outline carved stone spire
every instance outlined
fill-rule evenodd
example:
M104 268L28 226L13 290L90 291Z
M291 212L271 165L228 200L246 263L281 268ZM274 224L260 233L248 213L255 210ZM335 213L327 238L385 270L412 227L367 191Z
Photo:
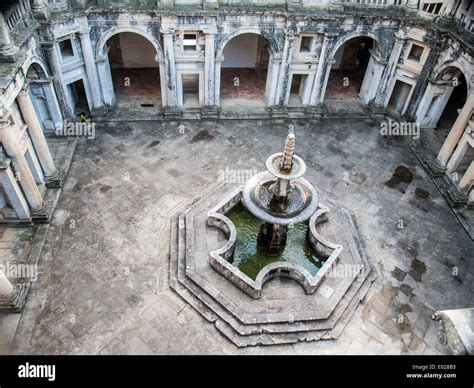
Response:
M292 169L293 165L293 156L295 152L295 135L293 132L289 132L285 143L285 147L280 161L280 169L285 171L289 171Z

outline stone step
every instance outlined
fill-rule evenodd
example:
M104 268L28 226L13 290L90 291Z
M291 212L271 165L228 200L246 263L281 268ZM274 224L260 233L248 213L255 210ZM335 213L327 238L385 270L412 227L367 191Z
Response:
M336 338L343 329L336 330L333 324L327 325L331 321L324 322L326 325L321 325L321 322L303 322L272 324L247 325L243 324L237 320L214 298L201 294L205 291L185 275L178 282L184 287L177 291L177 286L175 281L170 282L180 295L197 309L208 320L215 323L218 329L238 346L246 346L254 344L271 344L278 340L281 343L291 343L299 340L303 340L327 338ZM348 319L357 306L359 302L359 298L352 298L352 302L344 309L339 309L339 316L346 312L350 313ZM365 289L364 296L367 291L371 281L370 279L358 288L358 292ZM179 218L185 222L185 217L182 213ZM181 236L179 243L184 244L184 238ZM177 223L176 220L173 229L177 232ZM209 313L208 309L214 310L214 313ZM173 255L177 258L177 254Z

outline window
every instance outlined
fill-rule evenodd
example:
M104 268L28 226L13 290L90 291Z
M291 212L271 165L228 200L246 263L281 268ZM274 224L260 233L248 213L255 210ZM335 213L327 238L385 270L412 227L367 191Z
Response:
M308 36L303 36L301 37L300 52L311 52L313 40L315 38Z
M443 5L443 3L441 2L425 2L423 5L423 11L427 13L438 15Z
M413 44L409 53L408 58L408 59L413 61L420 62L421 57L424 50L424 48L418 45L414 44Z
M63 59L67 59L73 57L74 57L74 51L72 45L72 40L70 39L65 39L67 40L60 41L59 44L60 51Z
M197 48L197 34L195 33L184 33L183 38L183 51L187 52L191 51L195 52Z

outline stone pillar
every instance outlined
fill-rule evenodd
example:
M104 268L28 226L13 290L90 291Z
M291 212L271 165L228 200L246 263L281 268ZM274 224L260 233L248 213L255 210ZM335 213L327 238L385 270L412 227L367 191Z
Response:
M377 57L373 50L370 51L371 56L361 88L360 94L359 95L363 104L368 104L375 98L376 92L386 66L387 62Z
M412 96L408 106L405 114L407 117L414 118L416 110L423 96L423 92L426 90L429 78L431 74L432 70L435 65L441 51L441 46L434 44L432 44L431 48L425 63L424 62L423 68L418 78L415 86L413 90Z
M395 43L393 47L383 74L380 80L375 96L373 104L375 108L383 109L385 100L389 91L389 86L396 69L406 38L404 33L401 29L396 35Z
M110 64L108 58L108 47L107 52L97 59L97 66L100 83L103 95L103 100L105 105L110 107L115 104L115 95L112 77L110 68Z
M45 5L44 0L32 0L31 3L31 8L34 15L37 19L43 20L47 20L49 16L49 10L47 6Z
M266 90L265 92L267 105L271 106L276 104L277 95L276 97L277 92L278 74L281 62L281 56L276 54L272 54L269 59L268 68L267 80L266 85Z
M176 78L176 74L174 54L174 43L173 39L174 33L174 29L167 29L162 31L163 35L163 46L165 61L165 66L167 78L167 100L165 105L170 108L174 108L178 106L177 89L176 85L177 81Z
M429 80L426 90L419 104L416 112L415 117L416 122L422 124L425 119L430 107L434 97L437 88L434 84L433 80Z
M32 81L36 83L41 83L41 84L50 114L56 130L61 130L63 127L63 117L52 81L52 77L48 77L50 78L44 80Z
M473 113L474 105L474 93L471 93L464 105L446 139L441 149L438 154L437 159L438 163L443 167L445 167L457 144L459 140L464 132L467 125Z
M0 58L8 62L14 62L16 54L19 52L19 47L15 45L13 40L10 34L10 32L4 18L3 12L0 12Z
M41 185L45 183L44 174L37 156L33 146L30 139L28 137L26 144L24 155L30 169L32 175L37 185Z
M44 135L42 127L35 110L30 95L27 90L23 89L18 94L17 99L23 116L28 127L28 131L32 140L33 144L35 150L44 173L45 178L48 179L53 177L56 178L57 172L54 162Z
M215 106L215 66L215 32L214 31L206 33L205 48L205 91L205 107L211 107Z
M318 62L318 66L312 90L311 92L310 103L311 106L315 106L320 104L324 101L325 86L327 83L326 72L328 77L331 68L331 64L332 58L329 58L331 52L333 48L335 41L337 35L331 34L326 34L324 38L323 44L321 50Z
M419 0L407 0L406 6L411 9L418 10L419 6Z
M214 100L216 107L220 107L220 92L221 72L221 65L223 60L220 56L215 59L215 86L215 100Z
M44 210L44 205L42 196L30 171L28 164L20 147L20 143L17 137L16 129L8 120L0 121L0 140L4 147L6 153L12 160L13 166L15 170L17 178L22 188L31 209L31 213L42 213Z
M467 170L461 179L459 183L458 188L461 192L469 192L474 183L474 161L472 161L469 166Z
M43 45L50 66L51 72L54 76L53 83L54 81L55 88L58 94L59 102L63 109L64 114L70 119L75 120L73 108L70 104L67 87L64 82L64 80L60 61L56 50L53 42L48 42Z
M102 98L101 100L100 84L96 72L97 71L95 63L89 31L81 31L79 34L83 56L85 64L85 67L92 99L92 105L94 109L99 109L103 107Z
M0 299L1 301L5 301L10 299L12 294L13 294L14 289L11 283L5 275L3 271L1 269L0 271Z
M28 204L20 188L12 170L11 165L11 158L3 158L0 162L0 183L7 198L9 203L17 215L20 220L30 220L30 213L29 209Z
M289 87L290 78L289 76L292 57L293 51L293 46L295 38L295 32L290 29L285 32L285 40L280 66L278 80L276 91L275 105L281 106L285 105L287 92Z

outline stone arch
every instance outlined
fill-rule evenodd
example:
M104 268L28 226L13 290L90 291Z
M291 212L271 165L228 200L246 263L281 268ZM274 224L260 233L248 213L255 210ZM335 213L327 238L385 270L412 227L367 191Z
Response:
M118 34L126 32L133 33L140 35L146 39L154 46L156 53L157 57L157 61L163 60L163 51L160 42L151 34L147 31L143 29L137 27L131 26L124 26L122 27L115 27L109 30L104 34L101 37L97 43L96 54L96 58L99 60L103 58L105 46L108 40L112 37Z
M375 49L376 52L381 53L383 52L382 47L382 43L381 45L380 39L376 34L370 31L353 31L348 34L344 35L336 41L329 57L332 60L337 51L341 47L347 42L353 38L364 37L372 38L376 44Z
M158 39L146 29L135 26L125 26L117 27L115 26L104 33L100 38L96 44L96 49L95 53L100 82L102 90L104 102L106 106L114 106L116 99L108 56L105 50L106 45L110 38L122 33L126 33L137 34L149 42L153 47L155 51L155 61L159 63L159 68L161 88L161 92L162 104L166 99L166 84L164 64L164 56L162 46Z
M458 69L459 73L463 75L466 80L467 94L468 96L471 92L473 87L471 79L472 77L469 76L469 72L460 64L457 62L451 61L442 63L438 68L433 71L433 79L438 80L451 68Z
M218 43L216 51L215 92L215 102L217 106L221 106L221 86L228 91L224 85L229 85L229 79L222 76L223 72L228 69L223 68L225 59L224 54L225 49L237 38L252 35L261 38L260 41L265 41L265 45L268 45L269 56L261 62L266 64L266 71L266 75L261 72L261 68L255 73L251 72L246 74L242 73L242 79L247 78L247 84L260 85L255 90L255 98L266 106L269 102L271 92L270 88L272 84L271 80L275 72L269 71L269 65L274 57L279 55L279 51L277 42L274 37L270 37L268 33L257 27L243 27L235 30L228 34ZM238 95L230 98L242 98ZM263 109L263 106L258 106L258 109ZM229 100L229 94L225 99ZM268 51L261 50L262 53Z
M40 58L36 56L33 56L26 61L23 66L25 78L26 78L29 72L31 72L32 68L35 68L41 71L45 78L49 76L49 74L46 66Z
M348 42L357 38L370 38L373 42L373 51L377 57L381 56L382 49L381 44L381 39L374 33L370 31L352 31L339 38L332 46L327 57L324 81L321 93L320 101L323 102L327 96L326 95L326 91L331 72L333 69L333 62L338 51ZM381 73L374 76L373 65L373 57L366 52L367 63L363 65L365 68L363 77L358 84L351 92L356 94L363 104L367 104L373 97L380 78Z
M461 109L466 102L472 90L472 82L468 72L457 61L446 61L434 69L431 78L433 82L430 82L425 90L422 100L421 100L416 113L416 119L423 127L440 129L439 133L445 135L451 125L457 116L457 109ZM454 76L458 79L464 78L466 85L454 84ZM446 120L447 116L451 118Z
M223 58L223 51L226 45L234 38L240 35L245 34L256 34L261 36L267 40L270 44L270 47L274 54L281 53L277 42L274 36L269 35L265 31L255 27L242 27L236 30L235 30L228 34L220 41L216 51L216 58Z

